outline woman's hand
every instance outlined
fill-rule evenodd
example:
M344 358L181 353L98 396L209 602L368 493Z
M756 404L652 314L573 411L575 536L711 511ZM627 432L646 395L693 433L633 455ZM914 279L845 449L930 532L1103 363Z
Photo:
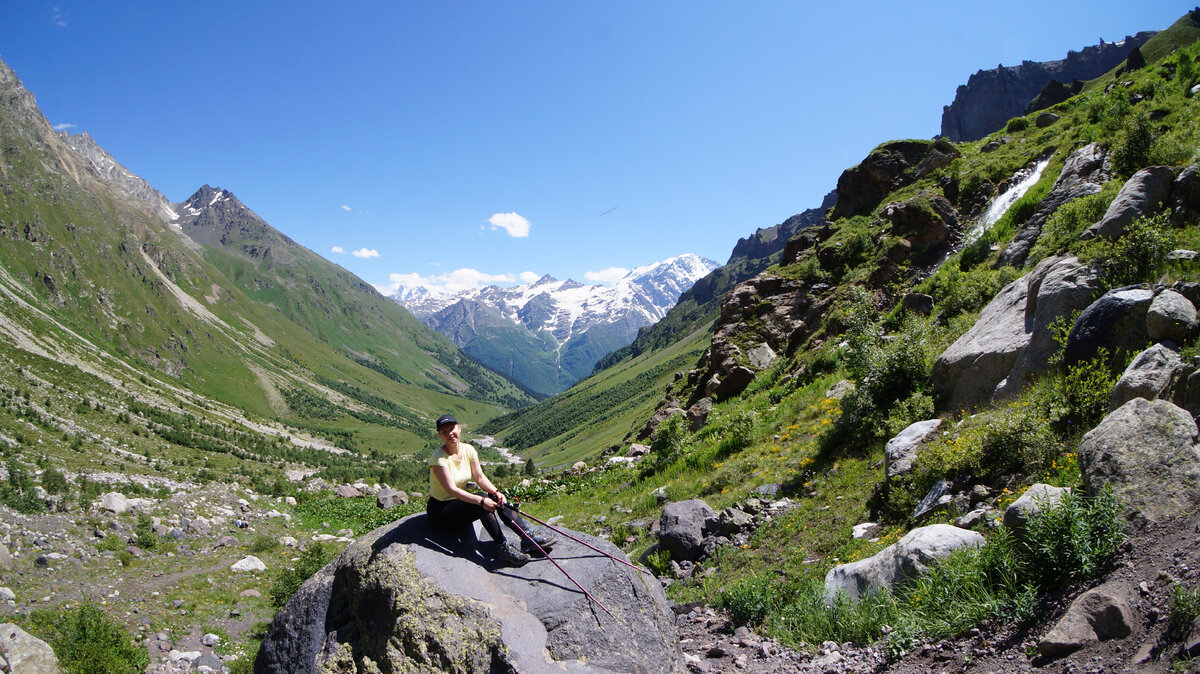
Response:
M509 501L504 494L498 490L491 494L491 496L496 502L500 506L504 505Z
M496 511L500 504L490 498L485 497L480 500L480 505L484 510L486 512L491 513Z

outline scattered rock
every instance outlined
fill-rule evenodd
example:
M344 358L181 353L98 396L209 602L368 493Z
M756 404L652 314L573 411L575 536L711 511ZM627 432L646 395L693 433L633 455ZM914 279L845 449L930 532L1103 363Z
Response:
M1171 289L1166 289L1159 293L1150 304L1147 315L1147 328L1150 341L1157 342L1168 340L1178 344L1186 344L1195 336L1200 324L1195 306L1181 294Z
M1126 598L1129 594L1123 587L1113 584L1107 584L1086 592L1078 597L1059 621L1038 643L1038 651L1048 657L1059 657L1072 652L1090 643L1129 636L1136 621L1135 614Z
M343 498L363 498L363 493L353 486L348 484L341 484L336 487L335 492L335 496Z
M825 579L826 601L832 602L840 590L849 598L855 601L866 594L890 588L908 578L925 573L939 559L964 546L984 546L984 539L981 534L944 524L935 524L912 530L897 542L869 558L835 567L828 572Z
M1083 237L1103 236L1111 240L1116 240L1136 218L1150 216L1159 211L1168 198L1175 178L1173 170L1166 166L1151 166L1138 171L1126 181L1100 221L1088 228Z
M714 517L714 512L709 505L699 498L668 504L664 509L660 519L659 545L670 552L672 559L679 561L694 561L700 558L702 553L701 543L704 537L705 522Z
M1122 354L1139 352L1145 348L1149 340L1146 317L1154 295L1153 291L1144 287L1129 287L1110 291L1088 306L1078 317L1071 329L1064 350L1064 362L1071 366L1094 358L1102 347L1111 355L1120 359Z
M409 503L409 498L407 493L389 488L382 488L376 494L376 503L379 508L386 509Z
M921 445L938 431L942 423L942 419L932 419L914 423L910 425L893 438L889 440L885 447L885 475L889 480L911 471L913 462Z
M119 514L126 513L129 509L128 500L121 492L108 492L100 497L98 504L99 509Z
M1160 398L1167 390L1175 373L1182 364L1175 344L1159 343L1142 352L1133 359L1113 388L1110 399L1109 411L1114 410L1136 397L1151 400Z
M231 570L235 572L254 572L265 571L267 567L260 559L253 555L249 555L230 566Z
M57 659L51 647L46 643L27 633L13 623L0 624L0 652L7 663L7 671L17 674L58 674L59 668Z
M1031 486L1018 498L1006 508L1003 517L1004 525L1014 532L1023 532L1031 516L1061 503L1063 496L1070 492L1070 488L1062 488L1042 483L1038 483Z

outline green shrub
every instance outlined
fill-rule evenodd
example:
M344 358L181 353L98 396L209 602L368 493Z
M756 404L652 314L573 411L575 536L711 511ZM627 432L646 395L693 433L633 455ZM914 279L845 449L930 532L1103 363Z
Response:
M51 645L65 674L139 674L150 664L147 651L137 645L134 636L117 620L108 616L98 606L88 603L72 609L51 609L34 611L30 618L33 633Z
M662 577L667 575L670 570L670 563L671 559L669 550L664 549L659 549L645 557L645 562L648 568L657 576Z
M70 488L70 484L62 472L52 467L48 467L43 472L41 476L41 482L44 489L51 494L67 494Z
M1033 514L1029 519L1024 535L1025 555L1029 577L1043 589L1050 590L1099 575L1125 538L1120 503L1110 489L1106 489L1092 498L1074 491L1064 494L1058 505Z
M320 542L314 542L304 550L295 566L283 569L276 575L269 590L269 594L271 605L277 608L282 608L296 591L305 581L328 563L332 557L332 551Z
M766 573L741 580L728 589L722 596L721 601L722 605L729 610L734 623L738 625L758 625L764 621L772 606L772 598L776 593L771 576Z
M154 531L152 518L143 513L138 513L137 520L135 526L136 545L140 548L149 551L154 551L158 547L159 539L158 533Z
M651 450L655 453L656 465L664 465L680 457L684 452L689 443L690 435L687 422L683 415L677 414L659 424Z
M37 495L31 474L23 464L15 459L9 459L6 463L6 468L8 475L8 480L0 486L0 502L23 514L35 514L45 512L47 506Z
M1030 252L1028 262L1035 263L1046 257L1063 252L1077 242L1081 234L1091 225L1100 221L1122 185L1121 181L1114 180L1104 184L1099 192L1070 201L1059 207L1047 220L1043 226L1042 233Z
M719 454L724 455L736 452L751 446L755 441L757 426L756 416L753 412L742 410L733 414L726 423L726 429L719 447Z
M1188 589L1176 582L1172 588L1172 600L1170 612L1170 626L1173 631L1182 632L1190 628L1200 616L1200 589Z
M1175 240L1174 233L1167 220L1168 214L1164 212L1151 217L1144 217L1134 220L1120 237L1114 241L1099 237L1086 243L1080 252L1080 259L1090 264L1096 271L1105 288L1110 289L1138 283L1155 281L1157 273L1163 268L1167 254L1174 250Z
M1024 117L1017 117L1009 120L1005 127L1005 131L1011 133L1019 132L1027 129L1030 125L1029 119Z
M1020 272L1011 267L1004 267L999 270L984 266L976 267L966 271L956 265L944 265L921 289L934 297L941 320L946 320L960 314L980 311L1004 287L1020 276Z
M1134 116L1127 123L1112 152L1112 161L1114 170L1118 176L1127 178L1140 169L1150 165L1151 151L1156 138L1150 121L1143 113Z
M275 537L263 534L259 534L252 541L250 547L250 551L256 554L260 554L277 549L279 546L279 541Z
M1035 404L1039 406L1058 432L1067 437L1076 436L1094 427L1107 413L1113 387L1118 379L1114 361L1107 351L1101 348L1095 358L1067 367L1066 371L1054 377L1049 387L1042 389L1034 395Z

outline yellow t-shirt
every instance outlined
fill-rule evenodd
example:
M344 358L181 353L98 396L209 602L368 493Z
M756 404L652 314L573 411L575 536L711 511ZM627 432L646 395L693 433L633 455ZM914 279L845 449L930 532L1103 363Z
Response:
M473 460L479 460L475 449L468 444L459 443L459 450L457 459L449 456L443 447L439 446L429 458L428 464L431 468L439 465L445 467L449 473L451 481L460 489L464 489L472 477L471 468ZM456 498L442 486L441 482L434 477L431 470L430 477L430 495L441 501L448 501Z

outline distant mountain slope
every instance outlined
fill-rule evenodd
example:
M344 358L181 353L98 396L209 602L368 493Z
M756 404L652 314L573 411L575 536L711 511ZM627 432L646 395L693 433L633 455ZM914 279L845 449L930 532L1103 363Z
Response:
M366 436L374 450L412 451L426 445L429 419L446 409L476 420L532 401L517 385L486 369L365 283L274 230L228 192L207 187L175 208L87 137L56 134L12 71L0 62L0 264L0 353L24 351L70 364L116 385L134 379L236 407L248 418L273 418L326 435L334 442L363 449Z
M680 296L675 306L668 311L665 317L650 327L642 329L630 344L609 354L597 362L594 371L599 372L618 363L646 352L665 347L689 334L699 327L716 319L722 297L737 284L754 276L771 265L779 263L787 242L801 230L824 223L826 211L836 202L837 195L834 191L827 194L819 207L806 210L772 227L758 229L755 233L737 242L726 264L712 271Z
M995 69L981 70L970 76L967 83L958 87L954 101L943 109L941 124L941 135L956 142L977 140L1002 128L1009 119L1023 115L1027 106L1051 80L1067 85L1076 80L1087 81L1100 76L1121 63L1132 49L1143 44L1154 35L1155 31L1144 31L1117 42L1105 42L1068 53L1065 59L1045 62L1025 61L1015 66L999 66Z
M656 323L693 283L717 266L716 262L688 254L633 270L611 287L558 280L546 275L534 283L505 288L494 286L446 295L434 295L422 287L401 287L391 297L477 359L500 372L515 377L531 389L546 396L563 390L592 371L595 362L606 354L632 341L640 328Z

